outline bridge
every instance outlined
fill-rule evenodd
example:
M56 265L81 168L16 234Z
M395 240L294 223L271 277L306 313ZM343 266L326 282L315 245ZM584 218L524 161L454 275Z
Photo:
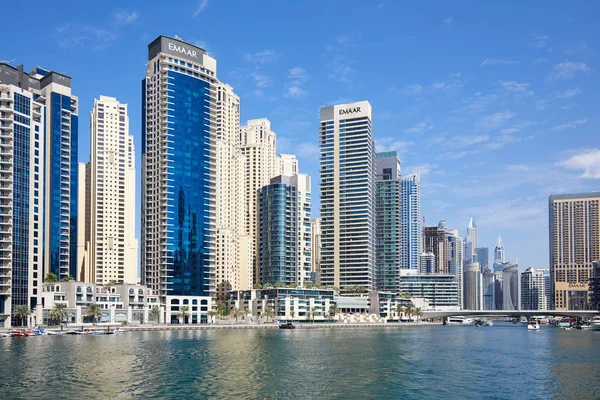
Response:
M422 318L424 319L437 318L442 318L456 316L490 317L512 317L517 318L523 316L531 317L532 316L557 316L583 318L591 318L595 316L600 315L600 311L578 310L566 310L564 311L550 310L545 311L531 310L458 310L456 311L424 311Z

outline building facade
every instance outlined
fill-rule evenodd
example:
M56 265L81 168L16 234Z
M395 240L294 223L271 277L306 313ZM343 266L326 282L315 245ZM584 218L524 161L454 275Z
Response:
M600 258L600 192L558 195L552 195L549 199L549 260L553 302L555 310L584 310L589 308L589 282L592 271L592 262Z
M400 293L403 295L407 294L411 297L418 298L423 298L427 300L431 311L452 311L460 309L458 284L454 275L446 274L420 274L416 270L401 270Z
M482 278L479 263L475 262L466 265L464 269L463 290L463 309L470 310L483 310Z
M133 136L129 134L129 119L126 105L112 97L100 96L94 103L90 116L90 162L86 164L80 163L78 247L84 253L79 255L78 270L75 278L80 281L106 284L110 282L136 284L138 280L138 242L135 237L136 199L135 157Z
M196 300L200 297L212 298L215 294L214 274L215 260L215 184L217 172L215 168L216 110L216 89L219 83L216 77L216 61L202 49L176 38L160 36L148 46L148 58L146 75L142 83L142 282L159 295L162 303L178 307L183 300Z
M467 233L465 237L464 244L465 248L464 253L464 260L465 264L474 262L478 262L477 257L476 248L477 250L477 227L475 222L473 218L470 218L469 223L467 229Z
M401 178L401 199L400 203L401 209L401 269L409 269L418 270L421 264L419 259L423 251L422 228L420 201L420 172Z
M322 253L321 266L321 281L323 285L339 287L343 294L349 287L360 286L372 290L375 255L375 145L373 139L371 105L366 101L356 103L335 105L321 108L320 113L319 139L321 151L320 165L321 183Z
M548 310L548 297L546 291L546 287L545 278L547 269L534 269L530 267L521 274L521 310Z
M286 175L291 176L299 173L298 162L296 155L290 154L281 154L276 157L276 169L278 169L274 172L278 175Z
M498 263L504 263L505 261L505 252L502 240L499 234L498 236L497 243L494 249L494 264Z
M375 286L379 291L390 292L397 292L399 288L402 246L401 237L401 194L400 161L395 152L376 153L375 217Z
M519 299L519 273L517 264L511 264L503 269L502 274L502 297L503 295L502 306L503 310L520 310Z
M436 273L435 256L432 252L426 252L421 255L421 265L419 271L420 274L429 274Z
M496 284L496 275L487 267L483 273L482 278L483 305L483 310L496 310L495 292Z
M482 274L485 270L485 269L490 267L489 260L489 249L486 247L479 247L474 251L477 255L477 260L480 264L482 271L481 270Z
M311 270L313 273L315 278L315 282L317 285L321 285L321 275L320 271L321 259L321 218L314 218L311 222Z
M590 281L590 309L600 311L600 260L595 260L597 261L593 261L592 275Z
M14 67L5 63L0 63L0 326L10 327L13 322L11 316L15 306L27 306L34 310L40 303L43 278L47 272L53 272L60 278L76 275L77 259L78 111L78 99L71 93L71 77L38 67L30 73L25 73L22 66Z

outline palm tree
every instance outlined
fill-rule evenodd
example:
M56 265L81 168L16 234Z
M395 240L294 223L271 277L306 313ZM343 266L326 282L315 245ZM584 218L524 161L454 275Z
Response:
M244 312L245 320L247 320L247 318L249 311L247 307L244 307L243 312Z
M25 321L27 320L28 316L32 314L32 312L27 305L20 305L15 307L13 311L13 315L21 321L21 326L25 326Z
M93 324L96 324L97 320L97 318L102 316L102 310L100 306L96 303L90 303L85 312L85 316L86 315L93 318Z
M48 272L45 277L44 282L57 282L58 280L58 279L57 275L51 272Z
M76 280L71 276L69 275L60 280L63 282L68 281L72 281Z
M236 307L235 306L231 312L231 314L235 319L237 325L239 314L240 316L240 312L239 308Z
M409 321L409 323L414 312L414 308L410 305L406 307L405 311L407 316L408 316Z
M293 324L294 317L295 315L295 311L293 310L291 310L290 313L292 321Z
M329 309L329 315L335 317L335 316L339 311L339 310L336 304L332 304Z
M400 304L399 303L396 307L395 311L398 315L399 322L401 319L401 314L405 312L405 308Z
M157 323L158 325L161 312L160 308L158 306L155 306L150 310L152 317L153 315L156 325Z
M263 314L266 318L267 316L267 322L269 317L271 318L271 322L272 320L274 315L274 311L273 308L269 307L267 307Z
M363 286L355 286L355 293L359 294L363 294L366 290Z
M207 312L207 314L210 318L211 323L214 323L214 316L218 315L217 314L217 313L218 312L211 310Z
M177 315L180 321L180 323L185 324L185 318L189 316L189 307L187 306L182 306L180 309L179 313Z
M217 311L222 319L223 317L223 312L225 308L225 304L223 302L219 301L216 306Z
M415 308L415 314L418 318L419 321L420 319L424 314L420 307L416 307L418 308Z
M315 317L315 313L317 309L317 308L313 306L312 308L311 306L310 313L312 317L312 321L314 325Z
M67 304L65 303L55 303L51 311L50 312L50 319L59 323L59 324L68 317L68 314L66 310L67 308Z

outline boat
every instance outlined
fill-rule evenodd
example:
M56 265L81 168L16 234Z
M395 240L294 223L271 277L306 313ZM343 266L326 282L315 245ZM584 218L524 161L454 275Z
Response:
M521 318L520 316L520 322L523 323L528 323L528 318L526 316L522 316Z
M38 327L33 330L33 334L37 336L44 335L48 335L48 332L45 331L41 328Z
M600 316L595 316L597 317L593 317L590 323L591 329L593 331L600 331Z
M493 326L493 322L491 319L486 321L486 325L490 327Z
M569 326L562 326L561 329L570 331L571 330L573 329Z
M121 328L116 328L118 329L114 329L111 333L118 334L125 333L126 331L125 329Z
M67 333L66 331L60 330L58 331L47 331L45 332L49 335L62 335Z
M76 335L90 334L91 332L91 330L86 328L87 329L80 330L76 330L67 332L67 334Z
M11 335L10 333L2 332L0 332L0 337L10 337Z
M528 323L528 330L539 330L540 328L540 326L539 321L535 320L533 320Z
M294 327L293 323L283 323L279 325L279 329L295 329L295 325Z
M22 330L18 330L14 331L11 331L10 334L13 337L25 337L26 335L24 331Z
M457 316L458 317L449 317L448 320L448 324L457 325L472 325L475 321L471 318L469 318Z

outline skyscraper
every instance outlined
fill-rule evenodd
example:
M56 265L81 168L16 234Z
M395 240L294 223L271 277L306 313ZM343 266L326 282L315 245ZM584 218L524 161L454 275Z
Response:
M487 267L483 273L482 279L483 305L483 310L495 310L495 297L496 277L494 273Z
M374 230L375 208L374 188L375 178L375 147L372 134L371 121L371 105L366 101L349 104L343 104L320 108L320 118L319 139L321 150L320 168L321 181L322 254L321 267L321 281L323 285L336 286L343 292L349 287L357 285L370 290L373 284L373 269L375 258L375 234Z
M252 255L251 263L254 269L254 282L258 282L258 264L257 260L258 254L258 213L259 197L261 188L269 184L271 179L281 174L281 159L276 156L276 134L271 129L269 119L261 119L249 120L245 126L241 126L240 131L239 150L245 158L245 169L244 173L245 185L245 195L244 208L246 231L249 237L249 245Z
M376 177L375 200L375 248L376 252L375 263L375 285L378 290L383 291L398 292L400 280L401 252L401 196L400 161L395 152L376 153Z
M475 251L477 255L477 262L479 262L482 269L482 273L484 272L486 268L489 268L489 249L486 247L477 247Z
M419 259L423 251L420 200L420 172L414 174L401 178L401 199L400 203L401 209L401 236L400 240L401 246L401 268L418 270L421 264Z
M214 297L215 235L215 184L217 172L215 168L216 110L216 96L218 81L216 77L216 61L202 49L176 38L160 36L148 46L147 74L142 83L142 281L161 296L161 301L169 305L191 300L183 297ZM176 313L170 315L177 322Z
M81 210L79 217L78 247L84 250L75 278L82 281L103 284L111 282L136 284L138 280L138 242L135 236L135 158L133 136L129 135L129 119L126 106L113 97L101 96L94 103L90 116L90 163L82 164L79 191L79 199Z
M281 175L271 179L271 183L261 189L259 201L259 256L258 261L259 283L294 285L301 285L306 281L313 281L310 266L310 178L304 174L298 174L291 176Z
M465 245L464 258L465 264L468 263L476 262L480 261L476 259L477 255L476 253L477 243L477 229L476 224L473 218L471 217L467 228L467 232L464 243Z
M502 304L503 310L519 310L519 273L517 264L511 264L503 269L502 274L502 293L503 297Z
M450 245L448 240L451 235L448 231L447 225L445 220L441 220L437 226L425 227L423 238L424 246L424 251L428 253L433 253L435 257L436 273L450 274L454 273L449 270L451 257L450 249Z
M549 244L550 272L554 305L554 310L581 310L588 309L588 286L592 271L592 262L600 258L600 192L559 195L549 196Z
M426 252L421 255L421 265L419 270L419 274L432 274L436 272L435 258L434 254L430 252Z
M499 234L498 236L497 243L494 249L494 264L499 263L504 263L505 261L505 252L502 240Z
M320 269L321 261L321 218L314 218L311 222L311 270L314 274L315 278L315 282L317 285L321 285Z
M298 165L298 161L296 155L290 154L281 154L276 157L276 168L279 168L275 172L279 175L286 175L291 176L299 173Z
M597 260L592 263L593 264L592 273L590 280L590 309L600 311L600 260Z
M548 310L548 298L545 286L545 269L540 269L536 270L530 267L525 272L521 273L521 310Z
M4 244L0 245L0 281L2 285L0 292L0 325L11 327L12 308L23 304L34 310L39 302L43 277L48 272L54 272L61 279L75 274L77 266L77 195L78 173L77 153L78 131L78 100L71 92L71 77L38 67L28 74L24 72L23 66L14 67L0 62L0 184L0 239ZM41 323L41 310L33 317Z
M483 297L482 296L482 280L479 263L475 262L476 263L471 263L465 266L464 270L463 289L463 309L470 310L482 310Z

